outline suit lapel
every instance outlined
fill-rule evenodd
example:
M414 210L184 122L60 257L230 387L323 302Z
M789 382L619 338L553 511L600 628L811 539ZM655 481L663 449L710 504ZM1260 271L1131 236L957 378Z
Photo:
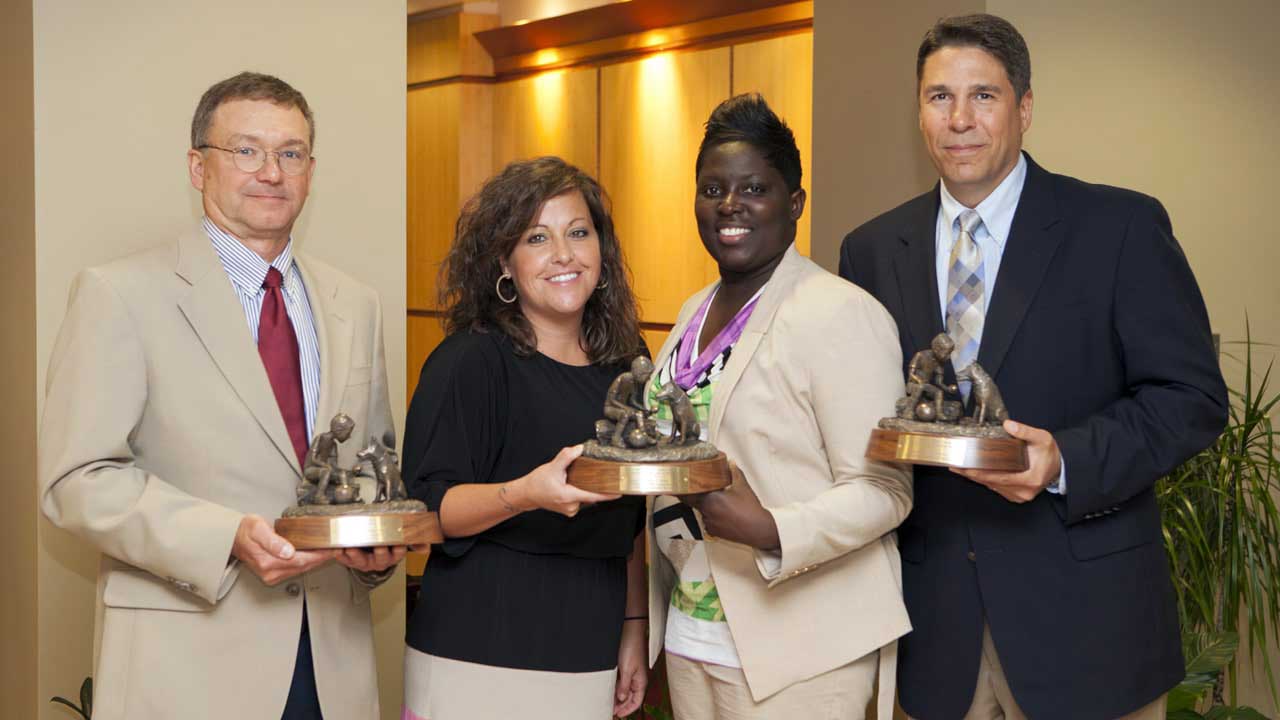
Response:
M806 261L798 252L793 244L786 250L783 259L775 270L732 351L729 360L716 383L709 419L709 437L713 439L717 437L728 401L772 322L783 299L789 293Z
M940 199L939 189L936 185L933 191L913 201L911 223L903 229L900 238L903 245L895 257L895 271L911 347L917 350L927 347L934 337L944 331L936 279L936 234L937 216Z
M332 417L344 409L339 406L350 367L350 355L353 331L349 320L342 311L338 287L329 274L317 271L303 255L297 255L296 260L306 288L316 326L320 363L321 384L312 436L328 429Z
M233 389L280 452L300 476L300 468L269 380L246 323L243 310L209 240L202 230L197 230L180 237L176 273L191 285L189 294L179 302L179 306L201 342Z
M1027 157L1028 172L1005 247L985 318L978 361L992 377L996 377L1011 344L1062 240L1065 225L1061 223L1050 175Z

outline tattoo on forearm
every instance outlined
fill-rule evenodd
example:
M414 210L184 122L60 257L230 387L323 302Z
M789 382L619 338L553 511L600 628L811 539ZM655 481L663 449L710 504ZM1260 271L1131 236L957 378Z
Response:
M508 485L505 483L499 486L498 497L504 508L507 512L514 515L520 513L520 510L513 505L507 498L507 493Z

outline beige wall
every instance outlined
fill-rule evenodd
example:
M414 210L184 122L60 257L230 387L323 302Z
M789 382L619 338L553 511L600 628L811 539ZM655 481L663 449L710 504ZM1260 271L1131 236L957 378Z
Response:
M31 3L0 4L0 94L6 107L0 114L0 244L4 259L0 264L1 341L5 350L0 353L0 397L4 397L4 412L0 414L0 436L8 479L0 519L0 547L5 548L6 586L0 593L0 718L35 718L37 703L35 658L37 654L36 617L36 489L35 484L36 358L30 344L35 335L35 297L34 154L31 139L33 131L32 14Z
M5 346L31 349L42 387L48 356L63 313L70 280L77 270L172 238L199 218L199 195L188 185L184 157L194 105L206 86L246 68L282 76L306 94L317 118L317 166L311 197L294 233L302 247L379 289L382 296L393 408L404 408L404 312L405 2L363 4L336 0L259 3L248 0L226 0L216 4L168 0L125 0L113 3L72 0L56 3L34 2L35 164L35 328L22 341ZM39 531L39 680L34 689L44 718L66 717L44 703L53 694L74 694L90 669L96 552L41 519ZM399 578L373 596L385 718L399 717L403 627L403 579Z
M844 235L860 224L922 192L937 179L922 145L916 123L914 56L923 32L940 16L981 10L981 0L921 0L915 2L819 0L815 1L813 67L813 168L810 210L812 217L811 258L835 272L840 242Z
M1280 61L1274 30L1280 22L1280 4L1270 0L1237 0L1209 5L1185 0L1081 0L1068 4L1047 0L990 0L989 11L1004 16L1020 28L1032 52L1035 112L1025 147L1046 167L1087 180L1132 188L1159 198L1169 211L1175 231L1206 297L1213 327L1226 341L1244 338L1244 314L1248 310L1253 337L1280 344L1280 284L1274 279L1280 264L1280 233L1273 219L1276 168L1280 166L1280 142L1276 142L1276 120L1280 115L1280 85L1274 76ZM1229 359L1223 366L1231 383L1241 376Z
M879 0L857 3L817 0L815 21L814 140L814 258L834 269L840 240L848 230L926 189L936 178L919 141L914 108L914 54L922 34L937 16L984 10L1008 18L1025 35L1032 57L1035 111L1026 147L1046 168L1088 180L1136 189L1161 199L1204 293L1214 329L1227 341L1244 338L1244 314L1248 310L1254 339L1280 344L1280 285L1274 278L1280 263L1280 235L1271 219L1275 168L1280 167L1280 144L1275 141L1275 120L1280 114L1275 68L1280 67L1280 47L1274 41L1280 6L1272 0L1236 0L1227 4L1182 0L1078 0L1072 3L1049 0L932 1L927 9ZM1241 700L1270 714L1273 707L1261 683L1241 677ZM1228 359L1222 364L1229 383L1239 382L1240 369ZM1280 653L1273 653L1271 663L1280 668Z

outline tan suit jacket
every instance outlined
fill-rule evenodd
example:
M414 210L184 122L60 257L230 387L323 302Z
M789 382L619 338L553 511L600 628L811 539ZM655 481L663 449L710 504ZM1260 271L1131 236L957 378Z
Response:
M899 343L893 319L870 295L824 270L796 252L789 248L763 293L714 390L709 422L710 440L740 466L748 483L775 519L781 543L780 553L767 553L716 538L707 539L707 556L752 696L759 701L795 683L842 666L881 648L881 706L892 710L894 641L911 629L901 594L900 562L893 532L912 507L912 486L908 469L870 461L863 456L871 429L881 417L893 414L895 401L903 392ZM650 567L650 660L655 663L663 638L675 571L659 552ZM713 284L686 301L655 365L663 366ZM651 510L648 514L649 540L655 542Z
M102 551L98 588L95 720L193 718L279 720L290 685L306 599L319 697L328 720L373 719L378 713L368 589L335 562L270 588L228 556L242 514L254 512L271 520L294 502L301 471L241 306L206 234L198 229L170 243L79 274L73 286L68 310L51 358L40 441L41 509L53 523L80 536ZM391 428L378 295L328 266L295 252L315 319L322 373L315 432L327 429L330 418L341 410L356 420L356 435L341 448L341 463L352 465L357 443Z

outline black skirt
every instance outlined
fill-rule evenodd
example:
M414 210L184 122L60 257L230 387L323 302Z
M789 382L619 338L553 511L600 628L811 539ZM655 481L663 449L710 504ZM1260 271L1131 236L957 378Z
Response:
M431 552L423 578L418 603L408 628L407 645L434 656L500 667L561 672L596 672L616 667L626 599L626 558L586 558L557 554L532 554L481 539L465 554L454 558L443 552Z

